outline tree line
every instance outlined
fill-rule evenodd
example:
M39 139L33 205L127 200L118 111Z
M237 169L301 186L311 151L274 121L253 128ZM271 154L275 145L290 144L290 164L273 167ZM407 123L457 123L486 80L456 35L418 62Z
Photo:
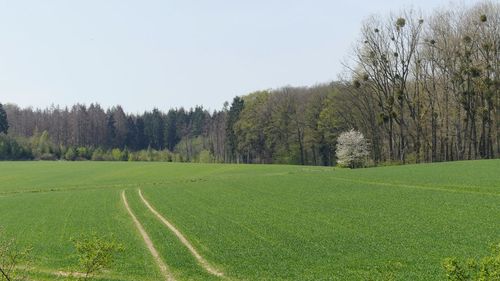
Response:
M55 155L59 158L81 158L99 160L150 160L239 163L276 163L314 165L334 165L336 161L336 143L340 133L354 129L363 133L370 145L370 160L373 164L386 163L409 163L494 158L500 156L500 3L485 1L470 7L456 7L436 10L425 17L412 9L384 17L370 17L363 23L359 39L345 63L345 72L338 81L307 87L289 87L260 91L236 97L219 110L209 111L200 106L189 109L176 108L165 111L155 109L139 114L127 114L120 105L106 109L96 103L88 105L78 104L68 107L53 106L43 109L22 108L7 103L3 108L8 121L3 126L0 109L0 132L9 133L11 145L14 140L33 157L38 158L44 154ZM8 141L4 136L4 151Z
M210 112L201 106L190 109L171 109L166 112L156 109L139 114L127 114L120 105L106 109L95 103L89 105L79 104L69 107L54 106L43 109L21 108L10 103L3 106L8 122L8 134L30 148L34 158L64 158L71 160L78 158L93 159L92 154L96 153L98 160L125 160L124 151L130 154L135 151L165 151L169 153L161 160L190 162L194 161L238 163L278 163L328 165L334 164L334 143L333 130L337 131L332 103L335 89L332 85L322 85L309 88L298 88L286 87L282 89L269 91L261 91L241 97L235 97L231 104L225 103L222 109ZM97 155L109 151L109 158ZM305 100L311 106L306 110Z
M355 46L351 59L347 64L352 84L344 92L345 111L352 126L359 126L372 142L374 161L422 162L460 160L498 157L500 150L500 90L500 11L498 2L485 1L468 8L460 7L436 10L427 18L412 10L384 18L371 17L363 24L360 39Z

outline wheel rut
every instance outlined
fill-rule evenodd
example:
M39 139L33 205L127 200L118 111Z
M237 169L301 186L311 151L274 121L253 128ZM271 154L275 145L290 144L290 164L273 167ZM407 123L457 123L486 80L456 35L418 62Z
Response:
M202 256L182 233L170 222L165 218L157 211L152 206L144 197L141 190L139 188L138 192L141 199L146 206L171 232L175 234L180 241L190 252L195 258L202 267L209 273L216 276L222 277L224 274L213 266Z
M131 209L129 205L124 191L122 191L121 196L124 204L136 227L139 231L148 249L153 257L166 281L176 281L172 274L169 270L167 265L161 258L152 241L140 222L135 215Z

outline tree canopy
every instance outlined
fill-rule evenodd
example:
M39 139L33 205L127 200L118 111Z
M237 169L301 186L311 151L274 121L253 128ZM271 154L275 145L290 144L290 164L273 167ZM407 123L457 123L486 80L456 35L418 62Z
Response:
M43 154L78 155L78 148L85 147L98 152L95 159L102 159L103 153L116 148L122 152L147 151L147 159L166 158L153 156L153 151L167 151L169 159L179 161L211 161L233 163L279 163L313 165L335 165L337 158L336 147L340 133L352 129L361 132L370 144L370 158L374 164L385 162L411 163L491 158L500 156L500 4L484 0L470 7L455 6L451 8L437 10L425 17L412 9L387 16L371 16L363 22L360 32L360 40L354 44L351 55L345 64L345 72L338 81L307 87L286 87L258 91L233 98L231 103L226 102L222 109L210 112L201 106L190 108L171 108L165 111L158 108L139 114L128 114L120 105L105 109L98 104L79 104L63 108L56 106L44 109L22 108L12 104L0 105L0 131L16 138L32 139L44 136L43 143L50 142L50 149L37 147L32 152L35 158Z

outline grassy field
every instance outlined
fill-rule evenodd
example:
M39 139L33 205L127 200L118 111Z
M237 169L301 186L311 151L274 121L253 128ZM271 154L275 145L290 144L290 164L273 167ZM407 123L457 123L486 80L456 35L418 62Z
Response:
M113 233L126 248L112 269L103 273L98 280L163 280L159 269L120 199L120 194L124 190L133 211L151 238L161 257L177 280L360 280L383 279L388 272L395 275L397 280L443 280L440 262L447 256L472 257L487 254L489 244L500 241L500 160L476 161L387 167L354 170L314 167L263 165L210 165L194 164L98 162L0 162L0 225L7 236L16 237L21 244L33 246L34 259L31 271L36 280L54 280L54 271L72 271L76 258L70 239L81 234L95 232L105 234ZM175 235L160 222L143 203L138 194L139 188L154 208L180 231L204 258L224 273L222 278L208 274Z

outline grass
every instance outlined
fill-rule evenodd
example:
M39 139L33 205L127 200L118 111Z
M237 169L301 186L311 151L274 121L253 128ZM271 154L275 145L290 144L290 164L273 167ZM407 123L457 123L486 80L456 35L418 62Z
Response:
M150 278L145 280L157 280L156 268L151 257L143 246L141 238L135 234L133 225L120 203L118 190L78 190L55 192L25 193L8 196L0 198L0 226L4 227L5 237L15 237L24 247L32 247L34 271L62 271L69 272L76 269L77 260L71 239L85 233L89 234L93 231L104 234L114 233L122 241L126 242L127 256L120 257L112 273L108 274L110 280L134 280L144 277L144 272L152 272Z
M487 254L489 243L500 242L500 160L460 162L386 167L354 170L293 166L172 164L168 163L38 162L0 162L0 224L8 235L17 237L21 244L34 246L33 270L40 279L57 270L70 271L76 261L70 240L73 236L94 231L105 234L112 233L125 245L126 250L111 270L100 276L101 280L162 280L155 264L120 200L120 192L125 189L131 207L151 237L162 257L178 280L217 280L202 269L184 246L143 205L137 193L139 187L150 203L182 232L205 258L224 272L228 280L384 280L391 274L398 280L444 280L440 262L447 256L467 257Z

